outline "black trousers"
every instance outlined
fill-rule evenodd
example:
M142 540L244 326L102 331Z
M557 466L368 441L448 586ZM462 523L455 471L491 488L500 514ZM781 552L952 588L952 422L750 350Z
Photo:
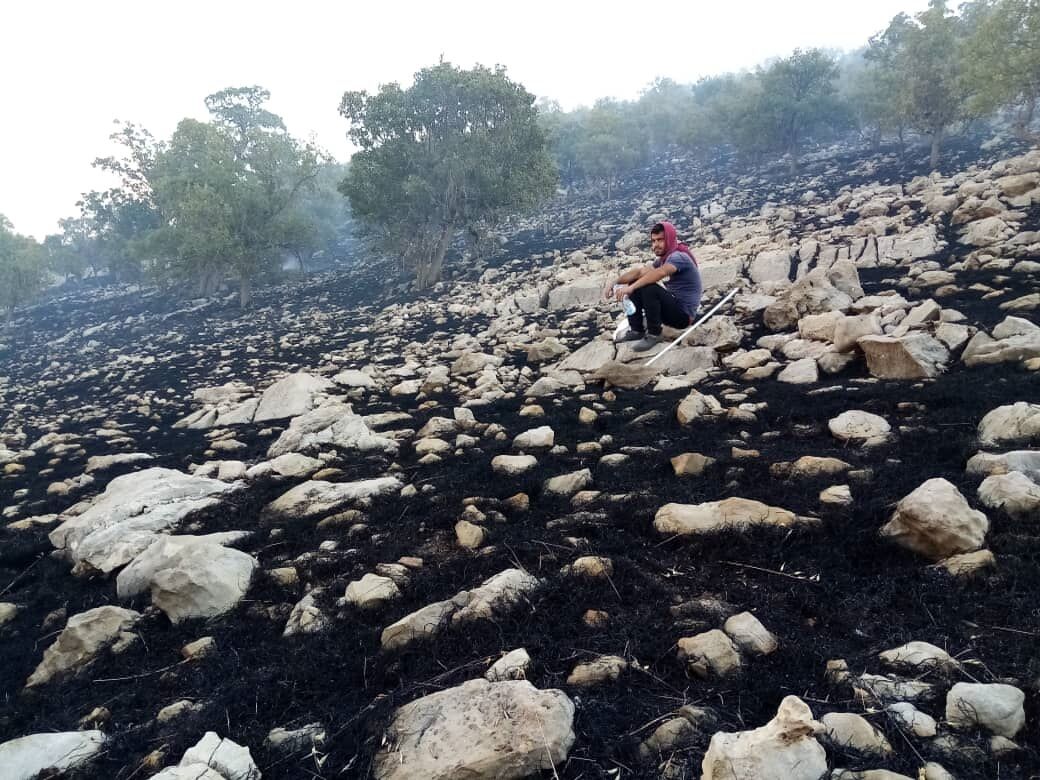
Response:
M642 332L647 331L653 335L660 335L663 323L673 328L687 328L691 319L681 307L677 299L661 285L650 284L636 290L628 297L636 305L636 312L628 317L629 326L634 331ZM646 323L644 329L644 314Z

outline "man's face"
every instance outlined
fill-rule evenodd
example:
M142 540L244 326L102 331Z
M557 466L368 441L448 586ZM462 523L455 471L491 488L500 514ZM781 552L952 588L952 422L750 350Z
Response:
M666 249L666 241L665 234L662 230L662 232L651 234L651 247L655 256L660 257L664 256Z

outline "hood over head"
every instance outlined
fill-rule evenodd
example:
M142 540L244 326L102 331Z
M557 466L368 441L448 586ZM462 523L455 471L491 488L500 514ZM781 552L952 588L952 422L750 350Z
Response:
M655 265L662 263L675 251L679 251L689 256L696 266L697 262L696 259L688 246L678 241L676 229L672 223L666 221L655 224L650 232L655 232L659 229L663 230L665 237L666 250L664 255Z

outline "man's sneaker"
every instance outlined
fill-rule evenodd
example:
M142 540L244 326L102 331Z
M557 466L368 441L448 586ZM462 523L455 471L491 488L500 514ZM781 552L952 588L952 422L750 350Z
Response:
M633 351L640 352L645 352L650 350L662 342L662 336L658 334L648 334L632 346Z
M645 338L645 332L633 330L629 329L624 335L617 339L617 343L635 341L639 341Z

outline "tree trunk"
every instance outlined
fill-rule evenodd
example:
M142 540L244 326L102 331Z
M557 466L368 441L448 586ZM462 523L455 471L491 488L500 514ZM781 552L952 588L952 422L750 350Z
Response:
M305 261L302 252L296 252L296 256L298 261L300 273L306 276L307 272L305 265Z
M1034 118L1036 106L1036 95L1029 96L1017 114L1014 126L1014 130L1016 137L1020 140L1031 142L1035 142L1037 137L1030 129Z
M877 128L873 131L871 140L874 153L879 153L881 149L881 144L882 134L880 128Z
M443 266L443 261L452 237L454 225L450 223L442 226L440 236L435 244L430 249L429 253L424 252L416 271L416 285L419 290L424 290L430 288L440 280Z
M930 162L930 169L934 171L938 170L938 166L940 157L940 151L944 133L944 128L940 127L932 132Z
M243 274L240 278L240 308L244 309L250 306L252 298L252 285L251 278Z

